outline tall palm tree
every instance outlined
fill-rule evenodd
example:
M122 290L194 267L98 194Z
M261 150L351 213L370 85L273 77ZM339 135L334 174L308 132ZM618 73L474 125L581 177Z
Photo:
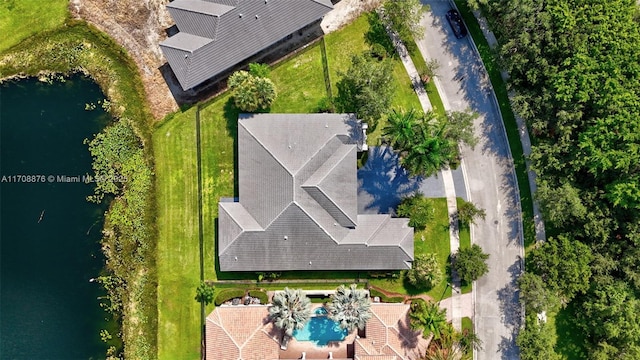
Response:
M343 285L337 288L336 292L331 297L331 301L327 306L329 317L340 324L341 328L346 329L350 332L356 328L363 329L366 323L371 317L371 310L370 312L371 303L365 290L357 289L357 284L352 284L348 289Z
M283 330L287 335L292 336L294 330L303 328L310 317L312 312L310 299L303 293L301 289L293 289L285 288L284 291L276 293L273 297L272 302L273 305L269 308L269 317L274 322L275 326Z
M411 147L411 143L415 141L416 130L418 125L418 115L414 108L406 112L400 112L394 109L388 118L388 125L383 130L384 135L389 139L391 147L398 151L404 151Z
M441 169L448 165L449 161L455 156L455 146L447 139L442 136L442 132L446 125L442 125L435 129L431 126L423 126L417 134L412 147L408 149L407 153L401 160L402 165L413 175L431 176Z
M421 299L412 301L409 314L411 328L415 330L423 330L426 337L431 333L434 335L434 339L440 339L442 335L446 332L447 323L446 318L446 310L440 309L437 303L427 302Z

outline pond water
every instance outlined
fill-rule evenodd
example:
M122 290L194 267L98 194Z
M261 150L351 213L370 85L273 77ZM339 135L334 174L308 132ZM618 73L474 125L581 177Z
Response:
M92 110L85 110L85 104L96 104L105 97L96 84L82 76L73 76L65 80L46 83L33 79L10 81L0 85L0 333L0 359L97 359L105 357L106 346L100 339L99 330L108 328L107 315L99 306L100 297L105 295L99 284L88 282L92 278L98 276L104 263L99 244L104 207L86 201L86 196L92 193L93 185L75 181L91 171L91 158L84 139L91 138L109 122L109 116L98 106Z

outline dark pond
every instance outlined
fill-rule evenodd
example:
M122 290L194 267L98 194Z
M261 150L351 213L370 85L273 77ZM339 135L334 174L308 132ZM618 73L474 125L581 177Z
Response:
M110 120L97 102L105 97L98 86L90 80L80 76L74 76L65 80L46 83L31 78L0 84L0 332L0 359L104 359L106 346L100 339L99 331L108 327L106 320L107 314L99 307L100 297L105 295L97 283L91 283L89 279L98 276L104 262L99 245L104 207L86 201L86 196L91 194L93 185L74 181L91 172L91 158L84 140L99 132ZM94 110L85 110L85 104L98 104Z

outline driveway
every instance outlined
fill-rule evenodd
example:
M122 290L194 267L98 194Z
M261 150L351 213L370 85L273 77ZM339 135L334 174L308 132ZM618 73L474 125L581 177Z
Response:
M417 43L425 58L436 58L440 65L438 72L439 91L447 110L464 110L469 108L481 115L475 124L475 131L480 140L475 150L464 147L462 152L466 176L466 183L470 200L487 212L486 220L473 227L472 240L490 254L489 273L477 281L474 290L476 295L475 312L475 324L477 333L483 343L483 349L476 352L478 360L519 359L519 354L515 341L521 320L515 282L521 271L518 258L523 254L521 224L521 211L515 173L502 120L492 98L492 89L480 60L472 48L470 36L457 40L454 35L444 15L452 8L448 1L422 0L424 4L430 5L431 11L424 13L422 24L426 30L426 37Z
M358 191L357 195L358 205L358 214L392 214L402 199L418 192L429 198L442 198L446 196L441 171L436 175L427 178L421 177L412 177L399 163L398 155L393 152L391 148L383 146L369 147L367 163L357 171L358 185ZM456 196L466 200L467 196L462 169L451 170L454 183Z

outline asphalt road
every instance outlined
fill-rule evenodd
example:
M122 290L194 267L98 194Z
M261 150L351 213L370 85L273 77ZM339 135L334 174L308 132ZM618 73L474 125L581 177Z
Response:
M523 255L521 223L521 211L514 168L501 117L492 97L492 88L479 58L473 49L470 36L456 40L444 15L452 8L448 1L421 1L431 6L431 11L425 12L422 23L426 31L425 38L417 42L424 56L437 59L440 65L438 72L439 91L447 110L461 110L470 109L481 115L475 124L475 131L480 140L474 150L465 147L462 151L467 187L471 201L487 212L486 220L478 223L472 230L472 240L490 254L489 273L477 281L475 287L475 324L477 333L483 343L483 349L476 352L478 360L519 359L519 353L514 339L520 326L521 316L515 282L521 271L519 257Z

